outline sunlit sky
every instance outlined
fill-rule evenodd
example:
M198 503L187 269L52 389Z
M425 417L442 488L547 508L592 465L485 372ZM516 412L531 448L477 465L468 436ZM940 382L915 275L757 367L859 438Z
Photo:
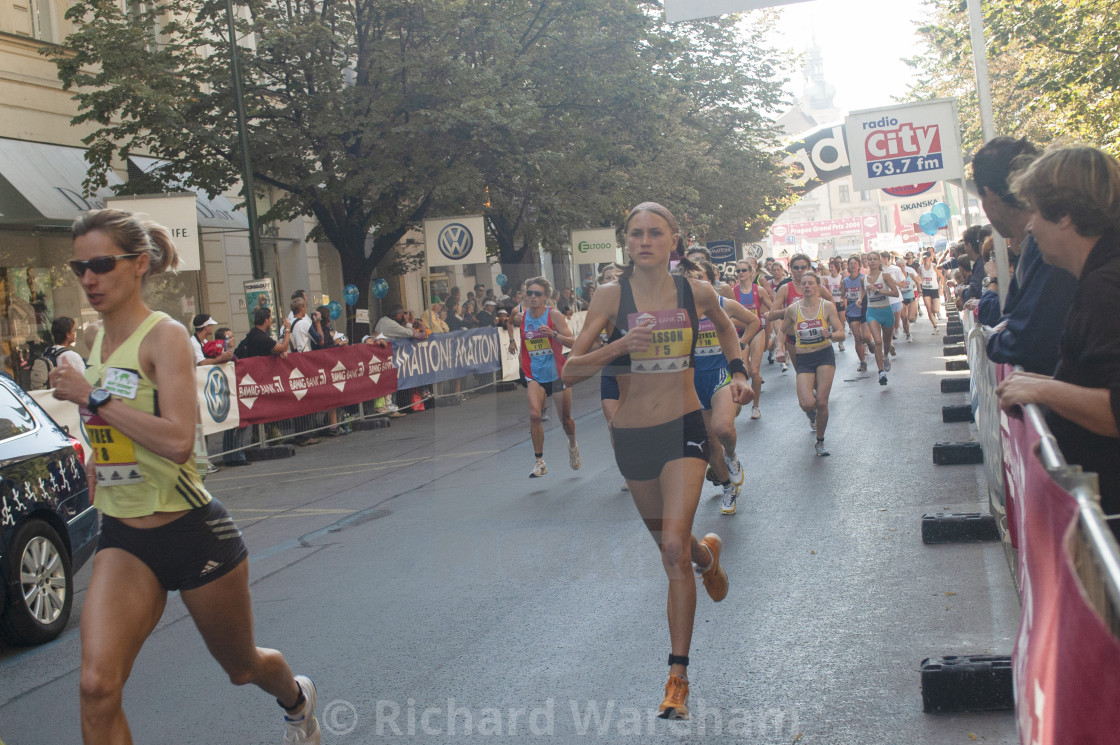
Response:
M915 33L916 21L926 16L922 0L811 0L781 6L776 9L782 16L779 26L784 38L782 46L801 53L814 37L822 52L826 80L836 88L835 106L844 112L893 105L892 96L901 97L906 93L912 72L900 59L915 56L921 48ZM802 82L799 71L791 81L793 94L801 94Z

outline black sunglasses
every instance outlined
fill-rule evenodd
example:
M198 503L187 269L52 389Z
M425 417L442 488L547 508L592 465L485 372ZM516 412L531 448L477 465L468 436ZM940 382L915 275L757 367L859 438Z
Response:
M790 268L794 270L800 270L802 271L807 270L810 268L806 265L797 265L795 266L791 266Z
M545 296L545 292L540 290L526 290L525 295L532 297L541 297Z
M115 267L118 259L134 259L142 254L127 254L98 257L90 260L73 260L68 262L70 267L76 276L80 278L84 276L87 270L91 271L96 274L102 275L112 271Z

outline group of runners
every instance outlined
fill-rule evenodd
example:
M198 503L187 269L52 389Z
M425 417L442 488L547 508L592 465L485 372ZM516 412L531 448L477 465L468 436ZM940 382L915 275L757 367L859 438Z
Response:
M765 276L753 260L738 262L736 283L724 284L711 262L684 259L670 272L670 257L684 249L677 221L665 207L648 201L633 208L622 227L629 265L609 270L592 300L579 335L572 333L563 314L548 304L552 288L543 276L527 281L524 302L512 315L527 387L535 462L530 477L546 476L542 413L547 397L556 398L572 470L582 466L571 409L570 386L599 374L604 412L618 466L643 523L657 545L668 580L669 676L659 713L663 718L688 718L688 662L697 598L695 573L714 602L725 599L730 583L720 560L723 543L717 534L693 536L693 525L707 471L723 490L721 513L734 515L744 473L737 454L736 415L749 404L753 421L761 418L761 359L775 341L796 370L797 399L816 433L815 453L822 456L836 356L832 343L844 341L846 319L863 370L865 346L874 354L881 384L886 385L898 322L909 339L919 288L936 334L939 273L925 256L919 268L887 266L880 254L867 254L866 273L859 259L849 260L845 277L833 263L827 275L816 272L805 254L791 256L788 280L779 268ZM145 305L141 290L149 277L176 265L175 249L165 228L111 208L89 212L74 225L74 270L89 301L104 321L84 372L62 364L49 373L55 397L79 404L86 427L114 447L94 449L89 481L103 524L82 615L81 721L85 743L130 743L121 694L140 649L162 616L168 592L178 590L209 649L235 684L253 683L274 696L282 708L286 743L319 743L315 687L309 677L294 675L279 652L255 646L245 546L229 514L207 491L191 464L197 411L188 336L182 326Z

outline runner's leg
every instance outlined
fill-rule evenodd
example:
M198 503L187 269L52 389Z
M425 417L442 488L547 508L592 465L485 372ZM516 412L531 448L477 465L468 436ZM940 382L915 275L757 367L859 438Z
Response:
M544 432L541 416L546 400L545 392L542 386L534 380L528 380L527 393L529 407L531 439L535 454L543 454L544 438Z
M815 385L817 409L817 440L823 440L829 419L829 398L835 374L835 367L828 365L822 365L817 368L815 378Z
M244 559L237 567L218 579L200 587L182 592L181 596L211 654L218 662L234 685L254 684L277 699L287 708L295 706L301 693L289 667L282 654L276 650L257 647L254 640L253 617L249 586L249 561Z
M122 549L110 548L98 552L94 557L93 570L81 613L80 716L83 742L87 745L130 745L132 740L122 705L122 692L143 643L155 628L164 611L167 593L146 564Z

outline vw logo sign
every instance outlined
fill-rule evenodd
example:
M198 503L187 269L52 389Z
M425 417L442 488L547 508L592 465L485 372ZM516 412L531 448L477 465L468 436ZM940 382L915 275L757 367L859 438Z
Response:
M212 368L207 376L204 388L204 396L208 412L214 422L221 423L225 421L231 409L230 389L225 376L219 369Z
M458 261L469 255L473 247L473 237L469 229L461 223L449 223L440 230L437 239L437 244L440 251L447 259Z

